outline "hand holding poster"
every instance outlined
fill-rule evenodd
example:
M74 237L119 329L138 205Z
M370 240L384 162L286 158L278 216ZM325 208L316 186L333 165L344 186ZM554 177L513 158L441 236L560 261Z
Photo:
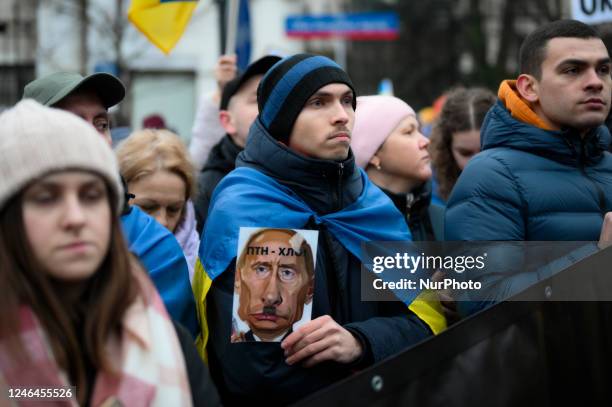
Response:
M279 342L301 325L311 320L312 300L314 292L314 276L318 231L309 230L241 227L239 236L234 289L231 342Z

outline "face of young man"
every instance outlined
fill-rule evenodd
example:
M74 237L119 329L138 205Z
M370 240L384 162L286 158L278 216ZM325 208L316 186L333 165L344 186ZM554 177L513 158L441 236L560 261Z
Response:
M533 87L534 95L534 100L530 100L534 107L535 112L554 129L569 127L580 130L584 130L601 125L605 120L609 112L612 86L610 58L603 42L597 38L582 39L578 38L553 38L548 42L540 80L535 80Z
M237 145L244 148L250 127L258 115L257 92L257 88L263 76L264 75L257 75L250 78L243 84L235 95L230 100L227 110L220 112L220 121L226 131Z
M53 106L60 109L68 111L80 117L89 123L102 135L110 146L112 142L110 131L110 121L107 110L104 106L101 100L95 92L88 90L77 91L67 96Z
M253 333L265 341L270 341L286 333L302 316L304 304L312 298L314 282L306 269L305 254L296 255L295 251L290 252L292 235L279 231L268 231L253 240L245 250L251 250L246 256L243 266L237 270L236 284L239 295L239 305L238 314L241 319L247 322Z
M348 157L351 135L354 124L355 113L353 107L354 96L352 91L346 84L334 83L322 87L309 98L295 121L289 140L289 148L307 157L327 160L342 161Z

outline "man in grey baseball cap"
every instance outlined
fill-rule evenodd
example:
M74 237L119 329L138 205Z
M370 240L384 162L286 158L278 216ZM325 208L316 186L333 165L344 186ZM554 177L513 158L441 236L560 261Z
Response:
M189 279L187 263L181 248L172 233L139 208L127 204L133 196L126 191L126 203L121 218L122 229L130 250L137 256L148 271L172 318L189 329L194 338L199 330L194 300ZM25 86L23 98L33 99L42 104L68 111L80 117L89 123L111 144L108 109L122 101L125 96L125 87L119 79L107 73L97 73L84 77L77 73L65 72L58 72L36 79Z
M109 108L121 102L125 96L125 87L119 79L109 73L97 73L84 77L77 73L69 72L57 72L34 80L25 86L23 98L31 98L42 104L67 110L79 116L94 126L110 145L111 140L108 111Z

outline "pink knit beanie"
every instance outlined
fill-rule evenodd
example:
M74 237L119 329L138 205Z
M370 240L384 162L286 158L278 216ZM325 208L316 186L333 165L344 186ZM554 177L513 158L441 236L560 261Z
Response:
M360 168L365 168L370 160L391 133L406 116L412 115L416 115L414 110L410 106L400 99L395 97L389 96L376 95L374 96L362 96L357 98L357 105L355 115L355 125L352 133L351 148L354 154L356 163Z

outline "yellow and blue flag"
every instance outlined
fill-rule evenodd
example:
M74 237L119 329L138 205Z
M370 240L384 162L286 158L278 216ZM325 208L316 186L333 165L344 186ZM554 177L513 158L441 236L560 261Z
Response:
M311 218L319 224L324 224L346 249L359 259L365 260L360 244L365 241L376 241L383 242L412 240L407 225L393 204L381 190L375 187L361 170L362 182L364 186L362 193L353 204L338 212L322 215L315 213L292 191L261 172L245 167L239 167L224 178L216 188L210 205L206 224L199 250L199 257L194 274L193 289L202 333L196 342L200 355L206 360L206 349L209 333L207 319L207 297L214 281L231 263L236 254L240 227L261 227L264 219L267 227L298 228L306 224ZM399 298L437 334L447 327L437 296L425 292L421 295L415 290Z
M186 27L190 20L198 0L132 0L128 13L128 19L155 45L166 54L170 52L181 37Z
M249 5L248 0L240 0L239 8L238 25L236 39L236 44L237 64L239 69L244 72L248 66L250 61L252 44L251 37L251 29Z

